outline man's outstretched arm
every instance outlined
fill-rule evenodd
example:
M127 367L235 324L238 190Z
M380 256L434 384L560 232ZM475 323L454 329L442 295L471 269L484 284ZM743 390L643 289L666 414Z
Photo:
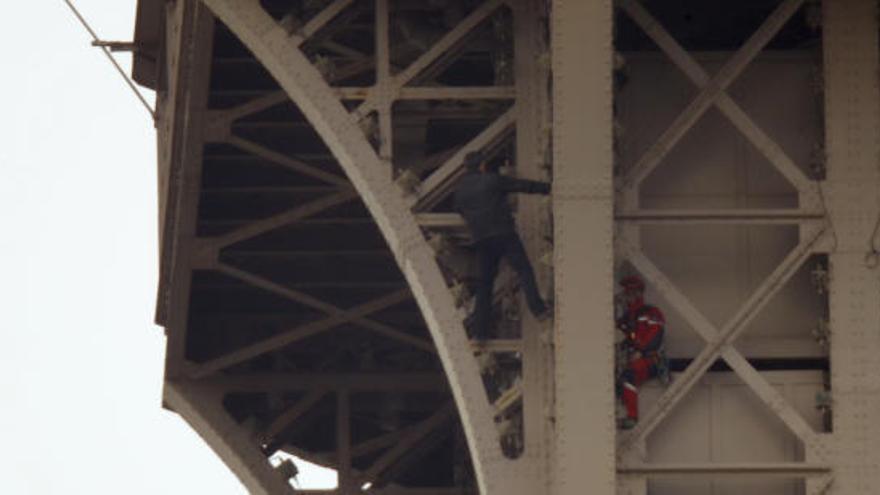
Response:
M502 188L506 193L546 194L551 193L551 186L549 183L524 179L519 179L502 176L501 180Z

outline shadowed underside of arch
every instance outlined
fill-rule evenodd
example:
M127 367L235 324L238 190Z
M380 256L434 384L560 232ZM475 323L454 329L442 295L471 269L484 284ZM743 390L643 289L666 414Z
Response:
M391 165L379 157L358 122L345 107L337 94L327 83L319 70L300 50L298 36L292 36L255 1L223 0L205 0L205 4L233 31L275 79L312 125L343 169L378 225L421 309L445 369L467 437L473 462L482 490L488 493L500 493L511 478L504 468L505 462L498 445L492 410L484 392L478 368L465 334L461 318L435 259L435 253L427 242L410 208L410 202L402 189L393 182Z

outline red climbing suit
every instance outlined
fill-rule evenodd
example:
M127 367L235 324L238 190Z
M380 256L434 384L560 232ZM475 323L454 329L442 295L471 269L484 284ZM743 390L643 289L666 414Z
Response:
M645 285L636 277L628 277L621 282L627 293L628 298L626 311L617 321L617 326L626 336L622 344L626 349L626 365L618 380L623 402L627 410L627 417L632 420L638 420L638 387L647 380L657 376L659 363L661 358L659 352L662 346L665 329L665 319L663 313L656 307L645 304L641 296Z

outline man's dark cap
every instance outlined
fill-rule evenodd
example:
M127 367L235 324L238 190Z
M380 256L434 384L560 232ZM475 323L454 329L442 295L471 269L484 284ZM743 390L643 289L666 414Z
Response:
M485 160L484 154L480 151L472 151L465 156L463 164L469 170L476 170Z

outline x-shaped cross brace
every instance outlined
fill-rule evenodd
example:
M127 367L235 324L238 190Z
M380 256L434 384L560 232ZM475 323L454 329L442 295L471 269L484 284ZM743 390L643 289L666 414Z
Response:
M644 439L690 391L709 368L719 358L723 358L728 364L765 404L773 410L792 432L802 440L807 454L813 459L824 458L821 440L816 433L788 403L782 395L760 375L733 345L736 339L774 296L796 272L814 251L814 247L821 237L824 229L818 228L806 234L802 240L754 292L735 314L721 329L717 329L638 248L622 239L619 246L622 255L626 257L644 277L656 287L681 315L706 341L706 346L687 368L664 393L653 408L635 429L621 436L619 443L619 455L624 456Z
M225 264L219 264L217 268L220 272L239 279L251 285L275 293L293 301L327 313L328 317L288 330L268 339L262 340L206 362L196 367L190 375L196 378L201 378L233 365L272 351L282 348L295 342L350 322L371 331L405 343L430 353L435 352L432 342L406 333L383 323L368 318L367 316L412 298L408 288L390 293L362 304L353 308L343 309L298 291L293 290L259 276Z
M785 153L783 149L754 122L726 92L726 88L734 81L802 4L804 0L785 0L733 57L711 78L705 71L636 0L618 0L618 4L701 90L674 122L640 158L622 180L621 189L635 189L660 164L663 159L709 108L716 106L752 143L768 160L801 194L813 194L816 189L814 185Z

